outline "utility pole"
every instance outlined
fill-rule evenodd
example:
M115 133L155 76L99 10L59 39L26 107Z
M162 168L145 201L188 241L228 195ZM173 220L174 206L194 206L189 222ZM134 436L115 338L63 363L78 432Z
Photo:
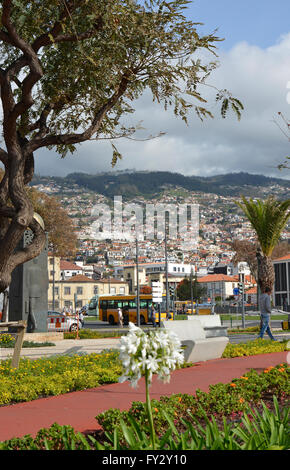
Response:
M242 314L242 327L244 330L245 326L245 313L244 296L244 273L240 273L239 276L239 282L241 289L241 296Z
M260 267L261 251L260 247L258 247L256 252L257 262L257 281L256 279L257 285L257 308L258 312L260 308L260 295L261 293L259 281L260 281Z
M192 266L191 268L190 281L190 285L191 301L191 312L193 315L193 287L192 283L193 273Z
M167 319L169 316L169 306L168 297L169 293L168 280L168 265L167 246L167 231L165 226L165 265L166 283L166 311Z
M53 252L53 295L52 310L55 311L55 257Z
M139 285L139 259L138 261L139 256L138 237L136 233L136 236L136 278L137 290L136 294L137 314L137 325L139 328L140 324L140 304Z

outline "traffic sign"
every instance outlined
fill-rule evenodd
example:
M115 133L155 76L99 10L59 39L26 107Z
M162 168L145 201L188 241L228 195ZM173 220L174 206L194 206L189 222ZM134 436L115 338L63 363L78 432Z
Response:
M152 301L156 303L161 303L162 301L162 283L158 281L153 281L152 284Z
M234 296L239 295L239 288L237 287L238 288L234 288L233 291L233 295L236 295Z

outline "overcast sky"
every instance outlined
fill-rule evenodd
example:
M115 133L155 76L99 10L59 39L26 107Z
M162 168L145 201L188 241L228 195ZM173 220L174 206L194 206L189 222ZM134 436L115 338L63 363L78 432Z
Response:
M136 104L135 122L141 121L148 134L156 134L160 131L167 133L163 137L142 142L124 140L115 142L124 158L116 165L115 170L128 169L177 172L187 175L195 175L206 176L231 172L246 171L250 173L289 178L289 171L280 171L276 168L290 152L290 143L273 121L283 125L276 114L280 111L290 119L290 4L288 0L195 0L187 11L188 19L205 23L200 30L207 34L218 28L218 36L226 39L219 45L219 55L220 67L212 74L209 82L218 87L230 90L232 94L243 102L245 109L240 123L232 114L225 120L219 117L219 108L213 103L211 109L216 116L214 120L208 119L202 123L195 115L190 116L188 127L157 105L153 105L149 94L145 94ZM43 150L36 153L36 173L43 175L55 175L64 176L72 172L79 171L93 174L100 171L109 171L112 153L110 142L89 142L79 146L77 152L62 159L53 151Z

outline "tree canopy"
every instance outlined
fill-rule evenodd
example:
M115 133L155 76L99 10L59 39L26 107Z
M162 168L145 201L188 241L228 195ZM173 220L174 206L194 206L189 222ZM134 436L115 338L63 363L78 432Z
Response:
M198 24L185 18L184 10L189 2L185 0L149 0L145 1L123 0L3 0L0 9L0 80L3 117L3 144L0 150L0 158L5 170L0 187L0 215L7 219L0 225L0 292L10 284L11 273L16 266L38 255L44 246L45 238L43 230L33 216L33 207L25 191L34 174L34 153L42 148L54 149L63 157L76 149L77 144L94 139L112 139L122 136L133 136L137 126L128 126L123 117L134 112L134 102L147 89L151 91L152 98L186 122L189 111L195 110L200 119L213 116L200 89L217 65L216 47L219 39L214 33L202 36L198 32ZM226 90L216 90L216 101L221 102L221 113L224 118L229 108L240 118L243 105ZM34 233L33 241L25 250L17 251L18 242L28 226ZM113 143L113 165L121 155ZM213 60L201 58L210 54ZM12 207L7 206L8 199L12 202Z
M34 210L43 218L45 229L48 234L48 242L49 248L55 256L70 258L75 256L77 248L77 238L72 220L56 197L49 196L37 190L33 188L29 188L29 197L33 204Z
M192 294L192 299L195 301L199 301L202 297L206 296L207 292L206 288L201 286L201 285L198 281L196 276L191 280L191 279L186 277L178 284L177 289L177 294L178 300L190 300L191 298L191 292Z

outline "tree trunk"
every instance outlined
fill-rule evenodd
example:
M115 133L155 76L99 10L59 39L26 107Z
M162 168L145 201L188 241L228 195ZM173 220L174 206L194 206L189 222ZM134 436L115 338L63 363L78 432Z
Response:
M263 255L261 255L259 261L259 280L258 280L261 291L261 292L265 292L265 288L270 288L272 292L274 286L275 278L275 273L273 263L270 257Z

